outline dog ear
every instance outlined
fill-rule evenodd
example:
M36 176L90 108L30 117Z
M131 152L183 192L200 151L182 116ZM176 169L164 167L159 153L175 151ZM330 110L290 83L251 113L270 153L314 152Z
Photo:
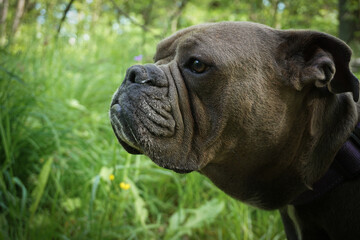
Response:
M344 42L337 38L321 32L301 30L280 31L280 36L282 40L278 48L277 57L278 55L278 64L282 65L285 72L283 74L291 83L299 91L310 84L314 85L318 88L322 88L327 87L328 90L334 94L348 92L352 92L354 101L357 102L359 98L359 81L351 72L349 68L349 64L352 54L351 50Z

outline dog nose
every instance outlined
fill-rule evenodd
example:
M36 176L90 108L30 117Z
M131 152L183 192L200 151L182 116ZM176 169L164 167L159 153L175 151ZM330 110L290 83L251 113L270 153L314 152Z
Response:
M143 66L138 65L134 65L136 66L133 66L128 69L127 78L130 82L135 83L143 84L148 83L152 85L152 80L148 75L147 71L146 70Z
M127 73L125 79L130 82L132 83L143 84L147 84L153 86L161 87L165 87L167 86L167 82L166 78L161 70L154 65L152 64L147 64L143 66L141 65L135 65L131 67L127 70Z

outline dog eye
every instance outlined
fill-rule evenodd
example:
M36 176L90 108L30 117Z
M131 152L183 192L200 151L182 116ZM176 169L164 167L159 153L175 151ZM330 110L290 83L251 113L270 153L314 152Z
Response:
M190 70L195 73L203 73L206 69L207 71L208 66L202 62L196 59L195 59L191 61L190 66Z

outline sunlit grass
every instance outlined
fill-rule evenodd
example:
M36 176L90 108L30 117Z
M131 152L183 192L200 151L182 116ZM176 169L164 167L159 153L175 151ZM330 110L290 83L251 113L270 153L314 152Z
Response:
M0 153L1 166L0 183L0 239L245 239L285 239L278 213L256 210L230 198L215 187L209 180L197 173L181 175L159 168L144 156L133 156L126 153L117 142L109 123L108 108L112 94L121 82L128 66L136 63L134 57L142 54L144 62L151 61L156 41L150 41L144 46L141 39L133 35L92 34L90 40L70 45L66 39L22 39L6 52L1 52L0 68L0 132L1 136Z

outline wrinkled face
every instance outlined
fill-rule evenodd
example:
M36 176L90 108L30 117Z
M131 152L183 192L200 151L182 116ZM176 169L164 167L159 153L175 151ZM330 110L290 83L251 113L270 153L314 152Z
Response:
M181 31L159 43L154 59L156 64L136 65L129 68L122 84L113 97L110 114L113 128L120 143L130 153L147 155L159 166L181 173L198 171L210 178L218 187L228 194L238 199L262 208L271 208L283 204L304 189L299 169L300 161L293 160L304 134L304 123L307 122L305 111L301 110L304 103L301 93L280 80L282 73L275 58L279 39L276 31L259 24L238 22L233 24L228 22L195 26ZM290 184L288 190L281 187L284 182Z
M280 130L273 126L286 119L272 119L269 123L265 112L261 124L257 124L252 121L259 111L268 105L274 92L268 93L274 83L263 81L272 74L271 64L272 59L262 60L268 58L267 48L271 45L271 40L265 45L258 39L258 35L266 35L268 30L255 24L244 23L230 24L221 23L196 26L183 30L164 40L159 45L154 59L156 64L136 65L128 69L123 83L114 95L111 105L111 122L117 137L125 149L131 153L140 153L149 156L157 165L179 172L188 172L202 169L210 163L221 162L229 154L238 151L240 143L243 147L243 154L257 142L247 138L256 131L269 132L269 127L276 133ZM273 133L269 133L263 140L264 146L269 142L276 140L272 138Z
M270 209L282 206L290 201L312 184L326 171L336 152L347 138L357 117L353 101L349 94L336 98L334 93L352 92L355 102L358 98L358 81L348 69L351 51L345 44L332 36L312 31L280 31L258 24L242 22L226 22L194 26L178 32L159 43L154 59L155 64L136 65L129 68L122 84L113 96L110 114L112 126L119 141L129 153L147 155L159 166L181 173L199 171L208 177L222 190L236 198L259 207ZM334 114L340 101L350 106L347 114ZM347 126L346 130L334 126Z

